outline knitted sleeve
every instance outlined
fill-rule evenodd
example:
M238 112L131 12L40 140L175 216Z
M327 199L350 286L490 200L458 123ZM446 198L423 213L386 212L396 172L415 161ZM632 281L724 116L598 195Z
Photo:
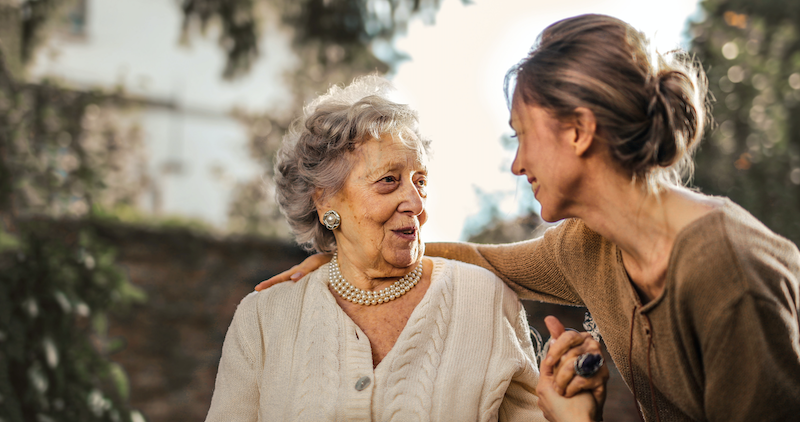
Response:
M678 332L685 333L686 345L684 349L687 363L693 369L703 414L708 421L773 421L796 420L800 412L800 321L797 316L800 305L800 254L793 244L770 231L743 209L730 206L705 220L675 243L670 270L676 280L668 288L676 292L675 311Z
M748 294L727 308L713 323L718 329L709 340L704 351L704 369L708 375L705 382L704 407L709 421L753 421L757 420L782 421L795 420L800 414L800 348L797 310L795 306L787 306L787 301L776 302Z
M434 243L426 244L426 255L437 256L473 264L492 271L523 299L529 299L568 305L583 305L582 301L569 281L560 262L560 250L565 242L564 237L565 233L574 232L575 220L568 220L563 223L547 230L542 237L526 241L508 244L487 245L468 243Z
M206 418L206 422L223 421L258 421L259 393L257 378L259 373L261 348L254 344L252 340L260 338L257 319L257 300L254 292L243 299L236 311L225 338L210 409Z
M539 376L536 359L534 354L525 312L519 301L514 298L517 311L513 323L514 333L516 337L515 344L519 346L516 350L517 358L521 363L517 371L512 377L504 396L498 412L498 421L507 421L546 422L544 416L538 406L538 398L535 391Z
M721 298L719 307L708 313L711 324L698 324L702 329L704 370L707 375L705 380L704 407L710 421L796 420L800 414L800 299L800 255L795 245L771 232L749 216L734 215L721 220L724 234L720 238L716 259L731 263L728 268L711 273L702 270L709 267L695 269L696 274L712 286L722 286L717 293L709 289L707 295Z

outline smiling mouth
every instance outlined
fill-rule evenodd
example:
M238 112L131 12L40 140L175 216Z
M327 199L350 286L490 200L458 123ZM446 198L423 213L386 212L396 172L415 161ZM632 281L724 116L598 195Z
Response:
M528 179L528 180L531 185L531 190L533 191L534 195L535 196L538 192L540 186L539 185L538 180L534 177L532 177Z
M409 238L414 238L416 237L417 229L413 227L405 227L407 228L402 228L395 230L392 231L402 237Z

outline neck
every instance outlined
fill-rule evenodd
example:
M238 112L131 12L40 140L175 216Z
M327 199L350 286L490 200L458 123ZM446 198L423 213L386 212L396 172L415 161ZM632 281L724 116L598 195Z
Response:
M389 286L413 271L419 263L419 261L406 268L397 268L384 263L384 265L377 265L361 266L347 255L342 254L340 250L337 254L338 266L343 277L353 286L363 290L372 291L380 290Z
M337 254L334 254L329 271L329 279L330 287L341 297L346 300L363 306L376 305L390 302L404 295L412 289L420 280L423 274L423 269L421 263L410 273L380 291L362 289L350 283L343 277L338 264Z
M674 242L680 231L690 223L712 209L711 199L679 187L668 187L658 194L647 193L641 185L636 185L624 179L604 183L602 189L598 186L593 191L603 194L588 195L589 200L584 202L574 214L583 220L589 227L617 245L622 251L624 265L633 283L640 293L643 300L648 301L660 295L664 287L666 271Z
M588 226L613 242L625 252L638 261L647 261L646 257L658 251L658 245L665 243L670 239L674 237L675 231L670 222L666 212L666 202L671 193L663 192L658 195L645 193L639 186L628 183L605 189L602 195L595 195L590 202L585 204L583 212L577 212Z

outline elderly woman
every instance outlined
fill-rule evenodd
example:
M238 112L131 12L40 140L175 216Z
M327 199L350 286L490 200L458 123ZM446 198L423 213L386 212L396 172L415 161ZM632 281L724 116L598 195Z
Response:
M334 253L331 262L295 282L246 296L237 309L225 339L215 389L207 421L274 420L440 420L461 421L514 420L543 421L535 393L538 373L524 313L516 295L488 270L439 258L424 258L420 227L426 222L427 159L429 143L419 135L415 111L387 99L389 84L376 76L358 79L345 89L335 87L309 105L284 140L278 159L278 200L300 244L311 250Z

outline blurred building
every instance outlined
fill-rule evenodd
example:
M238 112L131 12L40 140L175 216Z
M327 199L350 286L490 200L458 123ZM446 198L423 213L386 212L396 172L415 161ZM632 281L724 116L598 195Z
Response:
M120 93L123 98L132 100L119 119L126 125L138 127L146 157L144 170L147 183L136 204L144 212L159 215L180 215L202 219L217 227L225 227L231 190L235 183L255 179L262 170L248 153L248 129L232 115L233 110L256 114L278 109L290 96L282 75L296 64L289 37L283 33L267 30L262 41L262 58L247 75L234 81L227 81L222 78L226 58L217 41L218 30L213 25L201 36L199 28L192 29L190 37L182 37L182 15L179 2L159 0L78 0L42 47L38 49L28 68L29 79L33 81L49 80L68 88Z

